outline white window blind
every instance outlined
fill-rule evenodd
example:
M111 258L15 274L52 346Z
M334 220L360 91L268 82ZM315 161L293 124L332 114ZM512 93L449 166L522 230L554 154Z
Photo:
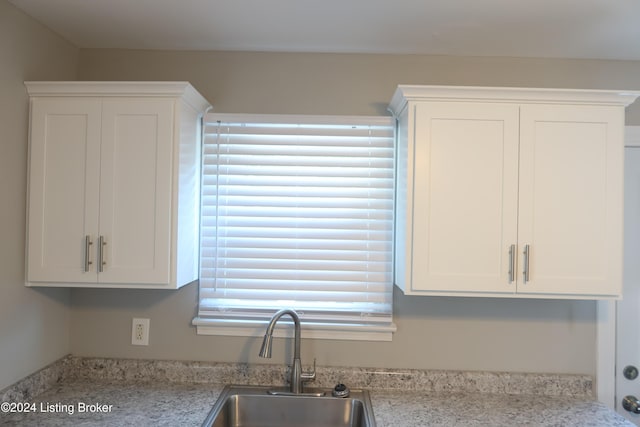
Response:
M265 320L281 308L294 308L305 322L339 325L376 325L389 328L392 322L392 246L394 199L394 125L391 118L373 117L234 115L208 114L206 118L204 139L201 223L201 262L199 320L218 319L242 321Z

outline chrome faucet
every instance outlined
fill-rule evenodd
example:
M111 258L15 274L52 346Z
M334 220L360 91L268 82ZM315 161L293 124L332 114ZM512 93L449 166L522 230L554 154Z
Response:
M282 316L287 314L293 319L294 325L294 349L293 362L291 367L290 386L290 392L293 394L299 394L303 393L303 383L310 381L315 380L316 376L315 369L315 358L314 361L314 368L312 372L303 374L302 370L300 353L301 343L301 329L299 316L294 310L288 309L282 309L275 313L271 319L267 328L259 354L260 357L267 358L271 358L272 338L273 331L277 322Z

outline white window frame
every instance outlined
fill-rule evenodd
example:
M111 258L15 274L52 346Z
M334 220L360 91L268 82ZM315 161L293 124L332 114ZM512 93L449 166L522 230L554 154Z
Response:
M302 314L301 319L303 323L302 336L306 338L344 340L391 341L393 334L396 330L394 322L384 323L373 323L369 322L357 323L351 322L347 323L314 321L306 320ZM319 123L325 121L329 124L367 123L373 125L377 124L394 127L395 121L390 117L319 116L224 114L209 113L205 118L205 130L207 125L219 121L237 121L254 120L267 121L271 120L275 123ZM240 318L216 316L209 317L199 314L191 321L196 327L198 335L209 335L255 337L263 336L266 323L270 319L256 318ZM289 337L293 336L293 328L287 325L287 317L283 323L277 327L274 336ZM393 291L393 282L388 283L391 294Z

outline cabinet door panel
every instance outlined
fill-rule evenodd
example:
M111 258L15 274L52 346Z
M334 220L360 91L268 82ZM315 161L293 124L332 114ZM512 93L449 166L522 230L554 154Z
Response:
M98 197L100 126L100 100L89 98L71 100L53 98L32 101L32 119L30 157L30 179L28 231L27 282L39 281L61 283L96 282L95 259L95 244L89 252L90 259L85 259L85 236L89 236L94 242L98 228ZM85 271L85 261L90 261L89 271Z
M100 223L100 234L105 237L104 258L105 266L98 279L104 283L134 283L165 284L169 282L170 269L172 161L173 113L174 101L170 99L151 99L115 98L105 100L103 104L102 161Z
M448 103L418 103L415 112L414 180L413 185L413 288L434 291L458 291L515 292L516 286L509 283L509 246L516 243L517 193L518 107L512 105Z
M623 154L622 123L623 117L620 109L607 107L541 105L526 105L521 108L521 132L519 234L520 245L531 245L529 282L519 284L519 292L559 294L618 295L621 284L622 218L622 158Z

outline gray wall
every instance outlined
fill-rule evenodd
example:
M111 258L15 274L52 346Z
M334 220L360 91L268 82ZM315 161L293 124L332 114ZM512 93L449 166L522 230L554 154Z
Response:
M615 89L640 89L640 61L555 60L527 58L498 58L401 55L303 54L238 52L162 51L82 49L80 57L79 77L83 80L188 80L214 105L214 111L227 113L385 114L389 100L398 84L420 84ZM640 102L630 108L629 124L640 124Z
M78 49L20 12L4 0L0 0L0 389L56 360L69 352L70 310L70 292L66 289L32 289L24 287L25 215L27 172L28 99L23 82L29 80L75 79L78 59Z
M392 342L358 342L319 340L302 340L303 363L310 363L316 357L318 365L530 372L582 373L595 375L595 304L591 302L486 299L481 298L407 297L395 292L394 319L398 328ZM257 357L262 338L197 336L190 322L195 315L197 302L197 284L193 283L177 291L106 290L72 289L72 315L71 348L74 355L263 363L283 363L291 354L281 339L275 344L272 359L261 359ZM131 317L151 318L149 347L140 347L131 345Z
M186 52L83 49L80 53L79 76L81 80L188 80L212 102L218 113L386 114L386 105L398 84L430 84L621 89L640 89L640 62L563 60L395 55L295 54L236 52ZM590 301L509 300L485 298L406 297L395 292L394 312L398 330L391 343L304 340L303 357L308 361L314 356L323 365L543 372L583 373L595 375L595 303ZM257 357L259 338L197 336L190 322L196 313L197 283L178 291L72 290L71 350L75 355L222 361L265 362ZM130 346L131 317L135 317L151 317L150 347ZM629 109L628 123L640 124L640 107L634 106ZM283 363L282 343L274 353L273 363Z

